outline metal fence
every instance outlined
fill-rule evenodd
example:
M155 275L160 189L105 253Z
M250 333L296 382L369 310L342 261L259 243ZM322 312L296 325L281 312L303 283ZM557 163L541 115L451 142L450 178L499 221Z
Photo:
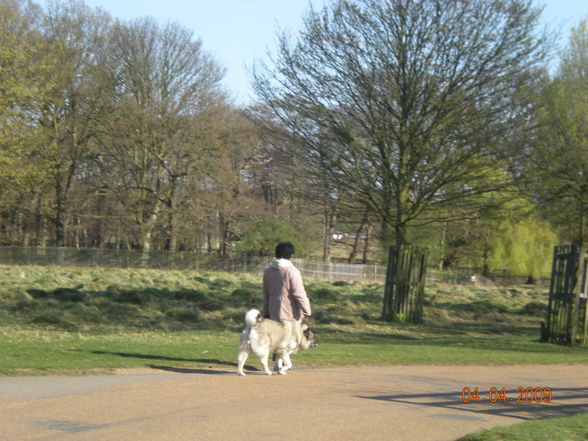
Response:
M101 267L190 269L197 271L220 271L254 273L263 273L271 258L246 255L223 256L193 253L157 251L146 253L139 250L108 249L44 248L36 247L0 247L0 264L27 265L88 266ZM301 259L291 259L296 267L300 269L303 277L330 280L369 281L384 281L385 277L386 267L380 264L349 264L320 262Z
M374 263L370 264L354 264L332 263L299 259L291 259L295 266L300 270L303 277L327 280L367 281L374 282L384 282L386 275L386 266L381 264Z
M152 251L147 253L140 250L84 248L30 247L0 247L0 264L31 265L84 266L130 268L150 268L210 270L237 272L252 272L263 268L268 262L267 258L243 255L229 256L220 256L212 254L203 254L184 252Z
M269 262L271 258L246 255L219 256L212 254L202 254L187 252L154 251L147 253L137 250L88 248L90 249L64 248L18 247L0 247L0 264L25 265L91 266L98 267L185 269L200 271L220 271L254 273L261 274ZM386 277L386 266L379 263L359 264L331 263L293 258L293 262L300 270L303 277L326 280L364 281L369 282L384 282ZM437 283L488 285L523 284L526 278L514 278L504 275L488 278L480 277L475 269L461 268L451 271L441 271L430 268L427 271L426 285L430 285Z

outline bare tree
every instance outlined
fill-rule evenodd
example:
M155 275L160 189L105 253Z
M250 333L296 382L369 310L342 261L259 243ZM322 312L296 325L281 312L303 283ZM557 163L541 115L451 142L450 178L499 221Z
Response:
M214 114L214 121L208 126L214 137L214 148L210 153L210 165L207 172L209 185L206 194L209 213L217 219L218 229L219 255L225 255L229 254L231 242L239 236L244 221L260 214L259 205L255 199L252 187L255 183L250 179L248 171L257 153L258 145L257 130L250 120L241 111L230 106L222 106Z
M90 139L95 135L94 128L102 92L96 83L97 54L104 45L111 22L110 16L98 10L92 10L81 1L71 0L60 2L53 1L49 3L44 15L41 29L47 39L52 45L52 52L57 61L59 68L56 72L51 83L51 92L43 104L43 111L39 121L46 129L48 140L44 152L51 160L51 176L49 185L53 191L51 221L54 228L55 244L60 247L65 245L66 227L72 206L69 202L70 192L78 176L79 170L88 159Z
M105 121L96 159L104 177L109 176L106 184L121 203L136 226L141 247L147 252L151 249L154 230L164 213L168 215L168 248L176 247L174 220L178 187L206 153L207 137L193 131L199 126L195 122L223 97L218 86L224 72L211 57L202 50L201 42L193 39L192 32L172 22L160 27L153 19L145 18L126 23L118 23L113 27L105 70L105 82L110 88L112 96L112 116Z
M480 194L505 188L509 177L500 169L513 154L508 140L528 122L529 102L522 89L532 82L544 59L543 38L538 36L537 27L540 12L528 0L339 0L320 11L311 9L297 38L293 40L286 32L279 35L279 46L269 65L259 64L254 68L254 87L260 102L257 114L259 121L272 120L271 129L279 128L300 161L331 181L333 186L346 189L348 199L362 204L378 217L382 241L399 245L409 242L408 229L415 224L451 220L451 210L444 209L441 217L437 208L460 204L459 214L478 207Z
M563 239L572 241L581 247L586 244L588 235L588 134L587 130L588 112L588 20L583 20L572 31L568 47L563 51L559 69L553 79L545 84L541 94L540 130L534 147L531 151L527 162L526 173L533 178L530 186L534 198L553 222L560 227Z

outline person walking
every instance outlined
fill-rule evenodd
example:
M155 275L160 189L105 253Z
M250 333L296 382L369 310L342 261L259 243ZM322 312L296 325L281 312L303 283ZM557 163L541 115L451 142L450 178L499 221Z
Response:
M281 242L276 246L275 257L264 272L263 283L263 316L283 323L286 328L286 341L291 341L291 336L295 336L296 348L300 342L301 334L301 322L303 318L311 316L311 308L310 301L304 287L300 272L290 260L295 251L294 245L290 242Z
M275 253L275 257L270 263L264 273L263 282L263 315L273 320L282 321L299 321L304 317L311 316L311 308L309 299L304 287L300 272L293 264L290 260L295 251L294 245L290 242L281 242L276 246Z

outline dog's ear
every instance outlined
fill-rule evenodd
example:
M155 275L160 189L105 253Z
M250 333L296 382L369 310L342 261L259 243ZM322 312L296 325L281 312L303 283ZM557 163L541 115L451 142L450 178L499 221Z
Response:
M304 324L301 327L302 332L307 331L305 330L309 329L308 325Z

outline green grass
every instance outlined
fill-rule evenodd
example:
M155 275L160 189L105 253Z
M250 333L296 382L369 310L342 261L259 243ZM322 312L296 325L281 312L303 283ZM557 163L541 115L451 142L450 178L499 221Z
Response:
M245 312L252 307L261 307L261 276L222 273L161 270L42 267L0 266L0 374L9 375L103 371L124 367L166 366L171 367L197 367L210 366L233 369L239 337ZM420 325L390 324L379 320L382 305L383 285L376 284L317 281L307 280L306 285L313 307L313 317L306 322L314 329L321 343L320 347L297 355L297 365L319 366L414 364L492 364L588 363L588 349L567 347L539 342L539 328L546 311L546 291L535 287L487 288L441 285L429 287L425 301L425 323Z
M0 374L9 375L33 375L55 373L83 374L88 373L108 372L118 368L135 367L197 367L208 366L233 368L236 354L235 337L234 333L221 332L195 333L175 335L156 332L85 335L68 332L51 331L28 331L18 330L3 334L0 340L0 351L2 355L0 362Z
M489 430L485 430L462 437L457 441L584 441L588 440L588 414L579 414L571 417L554 418L542 420L531 421L504 427L500 427Z

